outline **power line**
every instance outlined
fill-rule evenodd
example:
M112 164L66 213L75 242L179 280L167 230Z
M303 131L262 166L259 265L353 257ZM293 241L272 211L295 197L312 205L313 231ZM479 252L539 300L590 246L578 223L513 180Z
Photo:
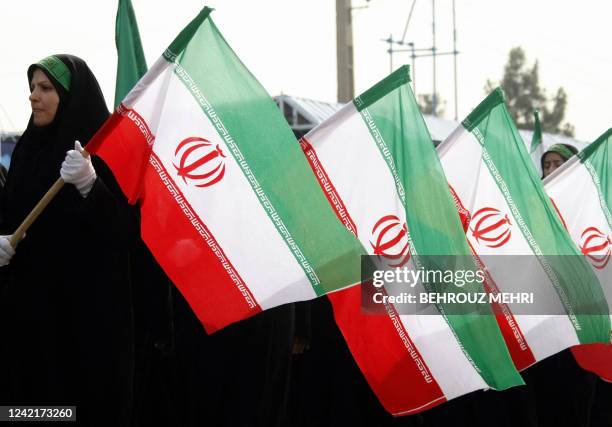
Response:
M408 28L414 9L416 2L416 0L413 0L412 6L411 6L409 14L406 22L401 40L402 44L405 40L405 38Z
M453 51L439 52L436 46L436 25L435 0L432 0L432 42L431 47L421 48L417 48L414 42L405 42L406 33L414 11L416 0L413 0L405 26L401 40L395 40L391 33L388 38L381 41L388 43L388 48L390 71L393 72L393 53L410 52L410 56L412 61L412 73L413 91L416 95L416 58L432 57L433 82L432 105L432 113L435 117L437 106L437 86L436 61L438 56L454 55L454 92L455 120L457 120L458 114L458 87L457 64L457 56L459 52L457 49L457 34L455 6L455 1L452 2L453 30ZM395 46L401 46L397 49Z

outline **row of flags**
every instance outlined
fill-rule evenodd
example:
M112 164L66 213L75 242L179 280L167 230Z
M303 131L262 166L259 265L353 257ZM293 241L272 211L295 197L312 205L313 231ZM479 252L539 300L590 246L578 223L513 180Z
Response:
M88 145L88 151L105 159L131 203L140 204L142 238L210 333L273 306L327 295L333 306L335 319L359 367L384 407L394 415L414 414L477 389L504 389L523 384L519 371L572 345L598 343L575 351L583 366L610 380L610 336L612 221L610 130L543 183L532 161L541 146L541 131L536 130L530 151L525 146L509 114L500 88L491 93L436 150L410 87L409 67L401 67L302 138L298 143L274 102L231 49L204 8L147 72L134 14L129 0L120 0L117 21L118 74L115 112ZM361 257L368 254L383 256L400 266L472 270L484 266L489 274L483 286L469 290L447 287L447 292L511 292L527 288L555 309L553 314L525 315L508 303L487 313L452 314L444 303L432 305L429 314L403 314L394 303L385 303L385 315L370 315L362 311ZM511 274L492 255L530 256L527 267ZM425 292L432 285L418 284Z
M572 239L587 259L601 284L608 306L612 308L612 267L610 261L612 254L612 181L610 175L612 168L612 129L609 129L595 141L555 171L543 181L546 192L551 198L564 225ZM607 381L612 382L612 345L593 344L588 346L579 346L571 348L576 360L583 368L595 373Z
M567 313L567 316L547 316L517 315L507 319L508 326L516 325L517 329L509 336L526 344L514 358L518 361L517 368L522 369L572 345L610 340L610 316L594 316L586 313L608 313L608 307L600 283L586 260L565 230L562 223L546 193L504 102L502 90L497 89L486 98L437 149L447 178L467 216L466 235L474 252L483 259L494 283L502 291L517 291L525 288L533 291L535 301L547 301L546 311L550 313ZM521 263L522 270L509 272L506 265L494 262L494 255L517 256L529 256L530 263ZM484 236L479 233L488 223L500 223ZM557 331L557 336L550 340L550 330ZM483 214L492 215L482 223Z
M476 266L470 252L443 170L411 89L408 68L404 66L354 100L325 122L306 135L300 142L323 189L327 188L328 199L339 201L334 206L338 216L351 219L351 228L370 255L382 255L412 269L432 268L431 263L447 263L434 268L474 270ZM475 390L489 388L504 389L523 383L513 365L493 316L473 314L444 315L446 307L441 303L436 313L401 315L393 304L387 304L388 316L361 314L360 287L355 287L330 295L336 320L355 359L386 409L397 416L424 410L452 398ZM451 285L447 291L460 290Z

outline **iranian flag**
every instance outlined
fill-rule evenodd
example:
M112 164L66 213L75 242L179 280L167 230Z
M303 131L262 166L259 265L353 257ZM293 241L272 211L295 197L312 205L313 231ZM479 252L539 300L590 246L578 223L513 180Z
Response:
M305 300L360 282L360 257L364 250L355 237L338 222L308 165L289 127L273 101L231 49L210 18L211 9L205 8L180 34L123 101L87 148L106 161L130 201L140 205L142 237L159 263L184 296L209 333L271 307L294 301Z
M544 180L545 190L551 198L573 240L587 259L603 287L609 309L612 305L612 229L612 128L576 156L573 157ZM612 345L593 344L572 348L575 358L582 367L597 374L607 381L612 381Z
M354 100L301 139L300 143L309 162L338 217L372 255L378 255L398 267L429 268L427 255L463 255L463 261L447 257L436 258L446 269L475 268L444 174L410 87L408 66L404 66ZM335 318L356 361L371 387L387 411L397 416L418 413L474 390L493 388L500 390L523 383L514 367L494 317L474 314L443 315L447 307L439 305L432 314L403 314L397 304L385 303L383 314L373 315L361 310L362 287L352 287L328 295L333 307Z
M573 345L609 341L610 323L606 303L598 279L565 229L546 194L528 153L506 107L502 90L496 88L437 149L461 216L469 244L488 269L492 292L522 292L527 290L533 293L533 305L530 313L513 301L502 305L498 319L515 363L519 370ZM525 256L520 262L517 256ZM601 315L589 315L595 312Z

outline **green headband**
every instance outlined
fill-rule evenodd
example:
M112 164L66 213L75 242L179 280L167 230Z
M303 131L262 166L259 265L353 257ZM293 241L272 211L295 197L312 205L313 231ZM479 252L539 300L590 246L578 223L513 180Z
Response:
M548 149L546 153L553 152L554 152L560 155L566 160L567 160L573 156L574 154L572 151L565 146L561 144L557 144L553 145Z
M41 67L57 80L60 84L66 91L70 91L71 81L71 75L70 71L66 65L60 59L55 56L49 56L36 63L36 65Z

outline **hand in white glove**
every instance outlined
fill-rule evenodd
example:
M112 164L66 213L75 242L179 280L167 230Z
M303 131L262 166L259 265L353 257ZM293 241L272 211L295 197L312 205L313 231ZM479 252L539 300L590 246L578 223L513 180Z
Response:
M97 176L92 164L89 156L84 157L83 153L83 149L79 141L75 141L75 149L67 152L66 157L61 167L60 174L63 179L66 183L74 184L83 197L86 197L89 193L94 183Z
M4 266L8 264L15 252L13 247L11 245L9 240L10 236L2 235L0 238L0 266Z

